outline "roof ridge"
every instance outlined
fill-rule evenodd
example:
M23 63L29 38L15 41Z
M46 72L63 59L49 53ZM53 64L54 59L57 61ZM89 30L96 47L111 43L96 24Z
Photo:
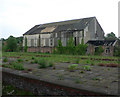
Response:
M72 21L76 21L84 19L95 18L97 18L95 16L93 17L89 17L77 19L66 20L64 21L53 22L40 24L38 25L45 25L58 23L68 22ZM69 22L69 24L70 24L70 23ZM72 24L72 23L71 22L71 24ZM62 25L62 24L61 23L61 25Z

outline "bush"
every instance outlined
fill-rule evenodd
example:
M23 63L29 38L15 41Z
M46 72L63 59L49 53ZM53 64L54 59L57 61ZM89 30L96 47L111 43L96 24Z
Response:
M49 63L49 67L53 67L54 65L54 64L51 60Z
M95 49L95 55L101 55L104 51L105 50L101 47L103 46L99 46L99 47Z
M23 59L17 59L17 62L23 62Z
M20 70L24 70L23 64L16 62L14 62L12 66L14 69Z
M37 63L38 63L38 60L37 59L33 59L35 60L31 61L32 64Z
M86 66L82 66L83 69L89 71L91 71L91 67L88 65L84 65Z
M28 47L27 44L27 37L25 37L25 45L24 52L27 52Z
M115 46L114 49L114 56L120 57L120 47L119 46Z
M61 40L58 40L58 46L56 51L53 51L59 54L73 54L76 55L74 54L81 55L85 55L86 53L87 48L87 44L84 44L83 42L80 44L76 46L75 47L75 42L74 41L72 36L67 43L67 46L65 47L62 46L62 44Z
M6 56L3 60L3 62L8 62L8 58Z
M48 65L46 61L47 60L42 59L38 61L39 67L40 68L44 68L48 67Z
M71 71L76 70L78 68L78 64L73 64L71 65L67 68Z
M36 57L32 56L32 60L36 59L34 58Z

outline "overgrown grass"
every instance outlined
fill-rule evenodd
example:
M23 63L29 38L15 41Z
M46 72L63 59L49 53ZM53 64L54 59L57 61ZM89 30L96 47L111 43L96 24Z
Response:
M24 70L23 64L22 63L14 62L13 63L12 67L15 69L20 70Z
M41 53L24 53L26 52L22 53L22 56L20 56L21 54L21 52L3 52L3 56L6 57L4 56L9 57L14 57L12 56L16 57L20 57L20 59L28 60L32 60L32 63L39 63L36 61L40 59L38 58L46 59L44 60L51 61L51 59L54 63L57 62L57 63L62 62L66 62L73 63L82 64L97 65L97 64L102 62L103 63L107 63L105 62L109 63L113 63L118 64L118 62L116 61L103 61L102 59L107 59L105 58L110 59L118 59L118 57L104 56L87 56L73 55L65 55L53 54L49 54L43 53L45 54ZM49 56L51 57L39 57L40 55ZM89 58L87 59L80 59L82 58ZM101 60L94 60L96 59L100 59ZM92 60L90 59L93 58Z
M21 96L25 96L28 95L34 97L35 97L33 93L31 92L30 92L23 90L17 88L12 85L7 85L3 83L2 86L2 93L3 97L5 95L15 96L13 95L18 95L18 97L21 95Z
M47 60L41 59L38 61L39 67L40 68L47 68L48 67L48 63L45 61Z
M23 63L13 62L12 62L8 64L4 64L1 66L8 68L16 69L17 70L24 70L24 68Z

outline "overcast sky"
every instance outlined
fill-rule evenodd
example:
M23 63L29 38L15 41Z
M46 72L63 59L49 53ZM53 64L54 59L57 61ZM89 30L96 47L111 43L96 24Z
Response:
M3 38L7 38L11 35L15 36L16 37L22 36L23 34L35 25L40 24L52 22L64 21L67 20L78 19L82 18L91 17L95 16L106 34L112 32L114 32L118 37L118 1L120 0L0 0L0 37Z

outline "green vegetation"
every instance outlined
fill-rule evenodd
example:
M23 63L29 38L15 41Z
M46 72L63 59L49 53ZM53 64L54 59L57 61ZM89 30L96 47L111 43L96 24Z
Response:
M14 62L12 62L8 64L4 64L1 66L8 68L10 68L18 70L24 70L24 67L22 63Z
M75 42L74 41L72 36L67 43L67 46L65 47L62 46L62 44L61 40L58 40L58 46L56 51L55 48L53 52L59 54L66 54L79 55L85 55L86 53L87 48L87 44L85 44L82 42L83 43L76 45L78 46L75 46Z
M17 62L23 62L23 59L17 59Z
M64 76L60 74L58 76L58 80L64 80Z
M25 60L29 60L33 62L31 63L38 63L38 61L40 58L43 59L47 60L49 62L52 60L53 63L66 62L73 63L77 63L76 60L79 61L79 64L85 64L89 63L89 65L96 65L100 63L104 63L104 64L108 63L109 65L109 63L118 64L118 57L106 56L87 56L73 55L66 55L52 54L35 53L22 53L22 56L20 56L21 54L21 52L3 52L3 57L18 57L19 55L19 58ZM106 61L101 59L115 60L113 61ZM34 56L34 57L36 58L32 60L32 56ZM51 57L46 57L46 56L50 56ZM38 57L35 57L36 56L38 56ZM39 57L40 56L41 56L43 57ZM78 60L79 59L81 60Z
M23 64L22 63L14 62L13 63L12 68L19 70L24 70Z
M37 59L33 59L35 60L31 61L32 64L36 63L37 65L38 61Z
M53 67L54 66L54 62L53 61L49 61L49 67Z
M35 97L33 93L31 92L30 92L23 90L17 88L12 85L5 85L3 82L2 87L2 95L4 96L5 95L9 95L13 96L16 95L21 96L19 95L23 96L28 95L34 97Z
M13 52L17 50L17 42L15 37L11 36L10 36L6 42L7 46L6 44L6 50L4 51L9 51Z
M32 57L32 60L36 59L34 58L36 57Z
M52 67L54 66L54 63L51 61L49 61L44 59L40 59L38 60L39 68L43 68Z
M73 64L69 65L68 69L71 71L78 69L78 64Z
M78 64L79 64L80 59L78 58L77 58L75 63Z
M115 46L114 51L114 56L116 56L120 57L120 46Z
M3 60L3 62L8 62L8 58L6 56Z
M47 60L41 59L38 61L39 67L40 68L47 68L48 66L47 62L45 61Z
M25 45L24 52L27 52L28 47L27 44L27 38L25 36Z
M108 33L105 38L107 40L116 40L117 38L113 32L109 33Z
M81 66L83 70L91 71L91 69L90 65L84 65L86 66Z
M101 55L104 51L105 50L101 47L103 46L99 46L99 47L95 49L95 55Z
M75 81L76 84L79 84L80 82L81 81L77 78Z

